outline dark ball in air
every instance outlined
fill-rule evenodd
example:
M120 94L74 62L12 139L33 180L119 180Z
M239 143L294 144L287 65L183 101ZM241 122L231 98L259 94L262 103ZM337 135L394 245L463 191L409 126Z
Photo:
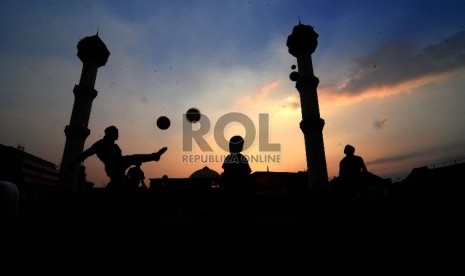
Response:
M289 78L293 81L298 81L300 78L300 73L299 73L295 71L293 71L289 76Z
M187 120L192 123L195 123L199 121L201 116L201 115L200 111L196 108L191 108L189 109L188 109L185 115Z
M170 121L168 117L164 116L160 116L157 120L157 122L156 123L159 129L164 130L168 129L170 125Z
M296 68L296 65L292 65L291 68L293 70L297 69Z

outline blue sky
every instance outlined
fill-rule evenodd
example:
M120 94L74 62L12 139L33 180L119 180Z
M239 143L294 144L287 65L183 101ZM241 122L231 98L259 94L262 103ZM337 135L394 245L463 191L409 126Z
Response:
M306 169L303 136L298 126L301 118L298 93L288 76L296 59L287 53L286 39L298 21L314 27L319 36L318 47L312 57L316 76L321 80L318 89L321 115L326 124L323 132L329 176L336 176L344 145L351 143L365 160L370 171L385 177L402 178L413 168L427 164L465 157L464 93L465 77L465 1L139 1L8 1L2 1L0 58L0 108L0 143L9 146L23 145L27 151L54 163L60 163L65 141L64 128L69 122L74 98L72 89L79 81L82 65L76 55L79 39L98 33L111 53L107 64L99 69L95 88L99 93L93 104L86 147L101 137L106 126L115 124L120 130L119 144L125 154L151 152L166 145L170 148L162 162L143 164L147 177L159 177L164 174L174 177L187 177L195 170L206 166L221 172L220 163L182 163L182 114L192 107L198 107L214 123L227 112L243 112L257 124L260 112L270 114L270 142L281 143L281 163L252 163L252 170L298 171ZM107 180L102 165L95 156L86 160L88 179L100 185ZM167 115L173 123L168 130L162 131L155 126L156 117ZM243 131L240 126L232 125L227 134ZM248 154L258 154L255 142ZM213 136L210 132L206 139L214 145ZM214 147L217 154L225 154L218 147Z

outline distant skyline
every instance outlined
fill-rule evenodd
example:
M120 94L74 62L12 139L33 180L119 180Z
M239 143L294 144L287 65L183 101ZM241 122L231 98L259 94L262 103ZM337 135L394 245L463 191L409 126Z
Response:
M237 1L86 1L2 1L0 62L0 143L9 146L23 145L27 152L59 165L63 152L65 140L64 129L69 122L74 99L73 88L79 81L83 63L76 57L79 39L98 33L111 53L106 66L99 68L95 89L99 92L93 103L89 126L91 133L86 141L85 148L102 137L106 126L115 125L120 131L119 144L125 154L154 152L166 145L169 149L160 161L142 164L146 177L187 177L193 172L206 166L221 174L221 162L183 162L185 154L210 154L220 156L228 153L216 145L211 130L205 137L214 152L201 152L194 142L193 153L183 150L183 114L191 107L197 108L209 118L212 125L223 115L232 112L240 112L251 118L257 128L260 114L269 114L269 143L280 143L280 162L251 162L252 171L301 171L306 169L303 135L299 127L301 118L299 94L289 76L296 61L288 52L286 41L297 22L312 26L319 35L317 48L312 57L315 74L320 80L318 91L321 116L326 122L323 132L329 178L336 177L345 144L352 144L356 149L355 154L363 157L370 172L397 180L405 177L413 168L465 157L465 22L463 1L309 1L303 0ZM101 162L94 156L85 161L87 179L99 187L108 181ZM236 123L226 127L225 136L244 135L244 128ZM172 122L167 130L158 129L155 122L159 116L167 116ZM244 153L250 155L271 154L260 151L257 139Z

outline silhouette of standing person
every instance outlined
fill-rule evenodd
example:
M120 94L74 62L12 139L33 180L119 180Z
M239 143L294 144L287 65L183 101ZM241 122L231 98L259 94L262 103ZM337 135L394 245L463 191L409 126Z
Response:
M149 154L136 154L123 156L120 147L115 142L119 136L118 129L114 126L110 126L105 129L105 133L104 137L96 142L90 147L77 156L75 162L83 161L90 156L96 154L99 159L104 163L106 175L111 179L106 188L111 192L116 192L118 193L122 191L125 172L127 168L138 163L153 161L159 161L161 156L167 149L167 147L163 147L157 152Z
M358 196L362 196L362 191L364 183L364 175L368 172L366 166L362 157L355 155L355 148L351 145L346 145L344 149L345 157L340 161L339 168L339 176L345 189L348 193L349 199L354 199Z
M249 165L247 157L240 153L243 149L244 141L241 136L233 136L229 142L229 148L230 154L225 159L222 166L224 171L221 175L221 183L223 187L229 204L228 208L232 208L232 212L239 212L247 208L253 192L250 176L251 171L252 171Z

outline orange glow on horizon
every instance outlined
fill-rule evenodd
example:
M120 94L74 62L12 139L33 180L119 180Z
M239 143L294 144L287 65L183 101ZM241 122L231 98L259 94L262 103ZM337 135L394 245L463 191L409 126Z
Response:
M300 99L297 91L283 87L280 79L260 86L255 92L251 92L235 101L231 109L246 114L258 127L258 113L269 113L270 124L269 137L271 143L281 143L280 162L259 162L250 164L253 171L287 171L292 172L305 171L307 167L303 134L298 126L301 120ZM155 139L156 143L149 137L139 137L129 143L121 142L120 147L134 153L142 153L162 147L166 141L169 150L159 162L150 162L142 165L147 178L159 178L165 175L174 178L182 178L189 177L193 172L206 166L221 174L222 170L222 157L229 153L217 147L211 130L205 137L206 141L213 147L213 152L203 152L195 145L192 152L184 152L182 148L182 129L175 130L169 129L164 132L157 132L156 135L162 138L169 134L169 140ZM359 104L368 101L377 101L387 97L410 93L417 88L435 82L439 82L448 78L450 74L440 74L402 83L395 86L387 86L376 88L371 88L355 95L347 94L337 94L333 87L318 87L321 116L326 122L339 122L341 114L341 107ZM341 136L340 129L329 126L324 126L323 135L329 180L338 175L338 169L339 162L343 156L342 149L345 142L349 143L355 138ZM376 172L388 174L406 167L406 163L394 163L390 165L372 165L367 168ZM102 164L96 158L91 162L86 163L88 173L101 179L106 179ZM378 158L383 155L377 149L364 145L360 152L366 161ZM241 125L231 124L225 131L224 136L228 137L234 134L244 135L244 129ZM269 154L259 152L256 141L249 150L242 152L247 155L264 155ZM197 155L205 158L196 162L183 162L183 158L189 155ZM290 94L283 98L275 95L288 93L288 91L280 91L280 89L289 90ZM224 114L211 114L211 118L219 117ZM214 161L206 160L211 155ZM212 129L215 122L211 121ZM149 147L140 145L150 145Z

